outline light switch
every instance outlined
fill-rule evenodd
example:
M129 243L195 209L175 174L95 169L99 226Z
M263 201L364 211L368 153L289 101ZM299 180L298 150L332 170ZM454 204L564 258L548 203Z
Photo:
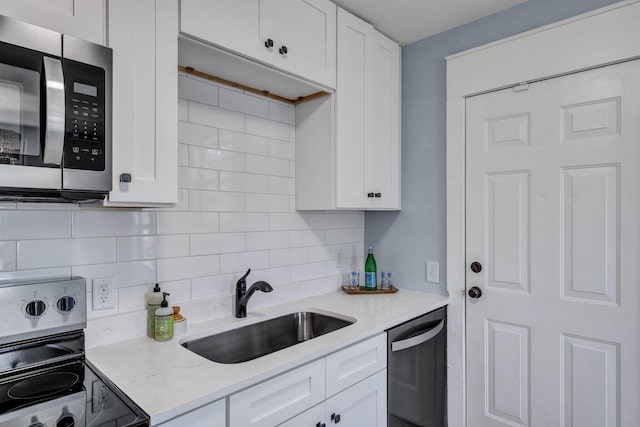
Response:
M439 262L433 261L427 261L426 264L426 281L429 283L436 283L434 284L440 283L439 276Z

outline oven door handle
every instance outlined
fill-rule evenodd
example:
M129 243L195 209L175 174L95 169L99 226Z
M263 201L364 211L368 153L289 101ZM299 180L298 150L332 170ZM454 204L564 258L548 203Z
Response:
M62 162L65 131L65 94L63 70L61 60L48 57L43 57L44 69L44 75L46 95L46 124L43 163L48 164L60 165Z
M430 340L440 333L444 326L444 318L436 326L425 331L424 332L410 338L394 341L391 344L391 351L394 352L403 350L417 346L426 342Z

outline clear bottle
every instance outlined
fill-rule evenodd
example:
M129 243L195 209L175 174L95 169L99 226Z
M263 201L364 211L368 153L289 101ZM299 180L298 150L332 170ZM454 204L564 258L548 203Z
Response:
M377 290L377 268L375 259L373 253L373 247L369 245L368 252L365 264L365 290Z
M158 283L156 283L152 291L151 291L146 294L147 308L147 334L149 338L155 338L155 313L158 308L160 308L163 297L161 290Z
M169 306L165 296L171 295L169 293L163 292L163 299L160 308L157 309L155 313L155 341L167 341L173 338L174 330L174 310Z

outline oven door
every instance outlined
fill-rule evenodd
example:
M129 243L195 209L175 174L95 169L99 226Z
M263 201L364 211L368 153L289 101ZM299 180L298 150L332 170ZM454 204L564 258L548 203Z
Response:
M54 32L0 16L0 186L8 188L60 189L62 185L61 164L64 141L65 109L64 84L61 57L61 35Z

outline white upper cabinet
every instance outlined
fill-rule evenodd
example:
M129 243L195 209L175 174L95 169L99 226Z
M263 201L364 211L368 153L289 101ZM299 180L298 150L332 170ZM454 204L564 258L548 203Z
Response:
M184 34L262 62L297 76L333 89L336 84L336 6L328 0L182 0L180 30Z
M401 163L401 50L397 44L378 32L370 25L342 9L338 9L337 48L337 88L333 96L309 101L296 106L296 210L399 210L401 205L400 167Z
M160 206L177 203L177 49L178 27L178 0L109 0L109 35L108 44L113 50L113 188L105 204L113 206Z
M41 0L1 0L0 5L0 15L8 16L26 22L58 32L67 34L102 45L105 45L105 0L71 0L63 1Z

